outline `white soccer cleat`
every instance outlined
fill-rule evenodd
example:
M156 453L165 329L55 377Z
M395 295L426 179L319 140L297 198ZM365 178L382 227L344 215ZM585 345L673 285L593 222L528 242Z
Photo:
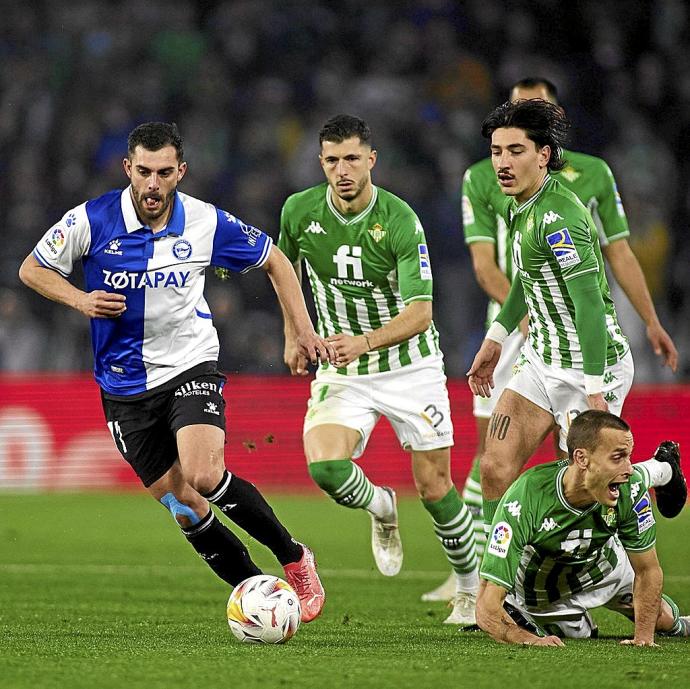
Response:
M476 603L477 597L475 593L461 592L456 594L452 602L452 613L444 620L444 624L452 624L462 626L467 626L476 625Z
M449 602L455 597L456 591L456 577L454 571L451 571L450 575L444 582L434 589L421 595L421 600L427 602Z
M391 496L393 505L392 521L384 521L371 514L372 524L372 550L375 562L380 572L386 576L394 576L398 574L401 568L403 559L403 550L398 525L396 493L389 487L381 487Z

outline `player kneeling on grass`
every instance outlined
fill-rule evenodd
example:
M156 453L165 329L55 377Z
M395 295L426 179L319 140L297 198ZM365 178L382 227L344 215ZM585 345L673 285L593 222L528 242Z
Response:
M293 539L254 485L224 470L225 404L222 394L225 378L217 369L219 342L204 295L204 271L210 264L241 274L260 266L269 275L289 324L296 329L299 352L313 362L335 358L333 347L315 334L293 267L265 233L238 220L235 216L176 190L187 170L181 137L175 125L155 122L140 125L130 133L123 168L131 183L125 190L115 190L73 208L45 234L20 268L21 281L47 298L71 306L91 319L96 381L100 387L105 417L120 454L129 462L150 494L167 508L192 546L220 578L233 586L247 577L261 573L242 542L213 514L211 503L275 554L302 603L302 620L308 622L320 613L325 597L310 550ZM67 280L77 260L83 263L87 291L80 290Z
M588 611L601 605L621 613L635 622L634 638L621 643L640 646L653 646L655 631L669 636L690 636L690 617L681 617L675 603L662 592L663 574L655 551L656 527L649 494L650 478L645 466L631 464L633 437L627 422L605 411L589 410L574 418L567 437L569 458L529 469L514 482L502 498L495 515L480 572L483 580L477 606L477 624L499 642L562 647L561 638L595 638L598 631ZM665 440L661 447L674 456L674 465L681 466L677 444Z

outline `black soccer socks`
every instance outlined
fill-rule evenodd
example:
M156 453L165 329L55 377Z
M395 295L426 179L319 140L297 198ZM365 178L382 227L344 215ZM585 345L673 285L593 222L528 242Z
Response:
M220 483L209 493L203 496L210 502L218 506L225 515L258 541L270 549L282 565L298 561L303 556L303 547L294 540L278 519L270 506L254 485L238 476L225 471Z
M208 514L195 525L189 528L181 528L184 535L201 557L218 576L232 586L249 577L262 573L252 560L246 548L239 539L216 518L213 512L210 508Z

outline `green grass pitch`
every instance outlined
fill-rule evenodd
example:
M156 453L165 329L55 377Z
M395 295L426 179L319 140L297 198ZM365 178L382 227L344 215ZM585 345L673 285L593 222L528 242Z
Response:
M315 549L328 598L322 618L300 628L296 636L285 646L256 646L237 643L226 626L225 605L229 591L198 559L163 509L142 493L90 494L0 495L0 686L4 689L139 689L181 689L185 687L271 688L276 687L323 688L452 687L553 688L662 687L672 689L690 686L690 639L661 639L659 649L620 648L617 640L632 633L630 623L610 612L596 612L603 638L595 641L568 641L566 649L544 649L498 645L481 633L464 633L441 623L447 613L443 604L422 603L418 596L444 579L448 570L425 513L416 498L401 498L400 519L405 552L403 570L397 578L385 579L375 571L369 548L369 519L365 513L340 508L319 495L271 496L272 505L294 534ZM680 518L669 521L660 518L658 548L666 577L665 590L690 614L690 508ZM260 544L249 542L256 561L269 572L279 574L277 563Z

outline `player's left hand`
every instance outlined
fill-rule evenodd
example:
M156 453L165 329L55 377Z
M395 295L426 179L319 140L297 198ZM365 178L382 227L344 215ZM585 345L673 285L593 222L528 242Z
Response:
M660 322L647 327L646 331L647 337L656 355L661 357L665 366L669 366L675 374L678 362L678 353L673 341L669 335L661 325Z
M353 336L342 333L338 333L328 337L326 341L334 347L336 354L336 366L343 367L355 360L368 351L369 347L364 335Z
M642 647L659 647L659 645L652 640L639 640L635 638L631 639L625 639L620 641L620 645L626 645Z
M494 387L493 373L499 360L502 350L502 346L493 340L485 339L482 344L474 359L473 363L470 369L467 373L468 379L468 383L474 395L478 395L482 397L491 397L491 391Z
M296 339L296 343L300 354L314 365L318 364L319 360L323 362L327 361L335 365L336 359L337 358L335 349L331 343L318 336L313 330L310 332L299 334Z
M300 351L298 344L293 339L286 339L284 350L284 361L290 370L291 375L296 376L304 376L308 375L308 363L307 359Z

